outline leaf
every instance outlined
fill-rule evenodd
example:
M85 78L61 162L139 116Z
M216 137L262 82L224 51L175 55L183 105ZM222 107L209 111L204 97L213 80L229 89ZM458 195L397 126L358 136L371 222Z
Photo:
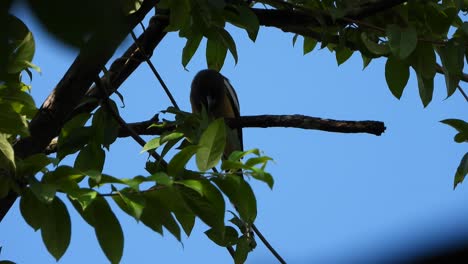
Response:
M118 191L118 196L112 196L112 197L117 204L118 204L120 208L128 214L132 216L138 221L140 218L145 207L146 203L146 201L143 196L138 194L127 191L125 189L119 192Z
M32 181L31 183L30 181L30 188L31 190L34 194L41 202L49 204L52 203L56 193L56 186L52 184L42 183L40 183L36 181Z
M219 37L224 46L228 48L234 59L235 63L236 65L238 61L238 57L236 45L234 40L230 34L230 33L225 30L225 29L222 28L218 30Z
M182 64L184 68L187 66L190 61L197 50L203 37L203 35L198 33L193 33L193 34L187 37L187 41L183 49L182 54Z
M4 134L0 133L0 172L2 173L6 173L6 175L14 176L15 170L16 170L16 166L13 147L12 146L8 140L8 138L6 134ZM5 177L1 174L0 178L1 177Z
M87 173L91 171L98 172L102 172L105 158L105 154L104 150L97 146L93 144L88 144L82 149L75 160L74 167L82 172Z
M167 173L171 176L177 176L182 172L183 172L187 163L192 157L196 152L198 148L198 146L190 145L190 146L186 147L179 152L179 153L175 154L168 164L167 169Z
M234 228L230 226L226 226L224 232L220 232L214 229L210 229L204 232L213 242L222 247L224 247L231 246L236 244L238 239L238 233Z
M305 55L311 52L315 48L317 44L317 40L308 37L304 37L303 44L303 55Z
M125 1L121 2L122 8L125 15L130 15L134 13L139 10L143 2L143 0L123 0Z
M140 152L141 153L146 152L146 151L158 148L161 144L161 139L160 137L156 137L150 140L145 144L143 148Z
M168 31L176 31L184 27L187 22L190 18L191 6L189 1L187 0L171 0L173 1L169 1L170 11L170 22L168 26L167 26L165 30Z
M77 206L76 202L71 200L76 209L87 222L89 224L94 227L95 233L99 243L104 253L111 263L119 263L122 256L123 251L124 239L122 229L118 220L105 199L101 196L97 196L93 203L92 203L84 210Z
M362 32L361 35L361 39L368 50L372 53L376 55L387 55L390 51L389 46L384 44L380 44L370 39L366 32Z
M387 84L389 88L392 93L396 98L400 99L403 91L409 79L409 65L405 62L393 56L390 56L387 61L385 67L385 76Z
M427 78L418 73L416 73L417 77L419 92L420 97L424 107L428 107L426 106L431 102L433 93L434 85L434 79L432 78Z
M0 133L3 133L12 135L29 136L29 131L27 127L28 126L25 118L23 117L14 110L10 104L0 102Z
M108 149L113 142L117 139L120 126L114 117L106 107L101 107L94 113L92 121L93 134L92 141L97 145L101 144ZM114 101L109 100L109 104L112 109L115 113L119 113L117 107Z
M87 127L83 127L91 115L88 113L83 113L76 116L65 124L61 130L60 134L58 138L57 147L57 158L62 159L69 154L75 153L79 150L86 144L89 142L93 132L91 128Z
M344 47L343 47L341 48L340 48L335 51L336 53L336 58L338 66L344 63L345 62L352 56L353 52L353 51L348 48Z
M251 251L250 242L251 239L245 235L243 235L243 236L239 238L234 256L234 260L235 264L240 264L245 263L246 260L249 252Z
M159 184L168 186L172 185L173 181L171 177L169 177L166 173L162 172L158 172L154 174L152 174L149 178L149 179L154 181L158 183Z
M252 173L251 171L251 176L256 179L265 182L271 188L273 188L274 182L273 178L270 173L266 172L262 169L255 167L251 167Z
M206 49L206 59L208 68L220 71L224 63L226 56L227 52L227 48L220 39L218 35L219 34L214 33L209 35L208 38Z
M8 73L12 74L20 72L28 67L28 62L32 61L35 51L35 45L33 36L31 32L28 32L24 37L24 38L21 42L10 55L8 66Z
M163 226L180 241L181 241L180 227L178 225L170 211L168 206L170 201L174 194L168 187L167 189L161 189L157 191L143 193L146 200L146 205L141 216L140 220L147 226L158 233L162 234L162 226ZM165 194L168 199L163 198Z
M454 128L459 132L455 137L454 139L457 143L468 142L468 123L462 120L458 119L446 119L441 121L439 121L450 126Z
M239 213L241 217L245 222L249 223L253 223L257 215L257 208L256 199L253 191L250 186L243 178L238 175L227 175L226 177L220 178L215 178L214 181L218 187L222 190L234 205Z
M20 206L20 211L26 223L30 226L36 231L41 228L42 222L42 217L46 217L46 211L45 204L40 201L32 192L29 188L25 188L21 195Z
M455 174L454 181L454 189L456 188L458 184L462 182L466 176L466 175L468 172L468 151L463 157L461 160L459 165Z
M62 257L69 245L71 236L71 227L70 216L66 207L64 203L56 196L52 203L46 206L46 213L42 219L41 232L42 238L44 243L50 254L54 256L57 261Z
M35 175L38 172L44 169L48 165L52 162L52 160L42 153L38 153L31 156L29 156L25 159L18 162L18 174L20 178L27 176ZM1 138L0 136L0 140L1 142Z
M424 43L419 43L415 53L415 57L413 59L415 62L414 66L416 70L416 72L420 74L425 79L433 79L436 72L436 59L434 50L432 44Z
M200 138L199 143L199 147L196 153L196 160L197 166L200 171L206 171L216 166L221 159L224 152L224 148L226 143L226 137L225 124L223 119L217 119L211 123L203 133Z
M253 41L255 41L257 37L259 29L259 21L257 17L253 11L249 8L241 5L237 5L232 9L224 9L224 13L226 21L240 28L245 29L249 37Z
M417 45L418 40L417 39L417 33L416 29L412 26L402 29L397 25L393 24L387 26L386 30L389 40L389 47L393 54L401 59L407 58L415 49Z
M217 188L216 188L209 182L205 180L201 180L199 185L195 187L194 180L189 186L186 181L184 185L180 184L176 185L182 196L185 202L194 213L204 222L209 226L217 230L224 230L224 222L225 204L222 195Z
M447 90L447 97L451 96L456 90L459 82L463 74L464 61L465 50L466 50L465 46L454 39L450 39L444 46L439 48L438 51L443 66Z
M81 207L82 210L86 210L89 205L95 200L97 196L97 192L91 189L79 188L81 189L74 189L67 191L68 197L68 198L77 202L78 202Z

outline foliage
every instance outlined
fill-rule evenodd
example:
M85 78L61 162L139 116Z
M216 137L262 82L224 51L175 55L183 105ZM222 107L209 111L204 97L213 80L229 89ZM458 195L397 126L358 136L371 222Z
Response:
M257 215L256 198L246 178L258 179L273 187L273 178L264 168L271 158L262 155L258 149L234 152L226 159L222 159L228 129L222 120L209 120L205 115L194 115L171 108L163 112L175 117L159 126L167 131L146 143L141 151L152 154L160 150L159 158L149 161L144 165L149 174L126 179L112 176L103 172L107 152L117 139L119 130L124 129L117 121L118 110L113 101L108 101L95 111L76 115L63 125L58 136L56 157L42 153L24 157L15 156L15 142L30 135L29 125L37 110L36 105L29 93L30 86L22 82L24 72L32 79L31 69L41 71L32 63L35 47L33 35L22 21L12 15L1 17L7 29L2 31L8 41L5 49L0 49L2 58L7 58L5 69L0 68L0 199L12 192L21 194L20 209L24 219L35 231L39 230L48 251L58 260L63 256L70 242L71 224L68 209L62 200L67 198L86 222L94 228L98 242L110 262L117 263L121 260L124 241L122 228L109 204L110 196L122 211L141 222L155 232L162 234L164 228L180 241L182 231L189 236L197 217L210 227L206 232L207 237L220 246L236 246L235 263L243 263L255 245L249 230ZM197 50L203 38L207 39L205 54L208 68L221 70L228 50L236 62L239 56L234 39L226 29L227 22L245 30L251 40L256 41L260 26L275 26L286 32L294 33L293 44L302 36L304 56L314 50L318 45L334 53L338 65L344 64L356 51L362 56L364 69L376 58L386 58L385 76L389 89L396 98L401 98L412 70L418 81L419 94L424 107L431 103L436 73L443 73L446 84L447 98L454 95L461 81L468 81L462 71L468 56L468 23L461 20L460 13L468 11L468 3L462 0L426 1L406 1L377 11L371 8L387 1L325 0L262 0L258 1L188 0L157 0L156 10L158 14L168 14L169 23L165 31L175 31L187 41L182 53L182 65L186 67ZM97 31L102 19L118 28L116 11L124 16L135 13L147 0L124 0L120 6L114 1L94 1L68 6L59 1L51 3L31 1L32 9L49 31L64 42L76 46L82 46L87 36ZM467 142L467 123L456 118L442 121L460 132L454 137L456 142ZM462 159L455 176L454 187L464 179L468 170L468 152ZM237 209L229 223L225 222L226 197ZM74 166L62 164L64 158L76 154ZM171 150L177 150L167 163L163 160ZM194 169L188 169L190 160L195 160ZM268 5L270 9L259 9L260 4ZM109 193L101 193L101 189L110 189ZM221 169L210 171L214 166Z

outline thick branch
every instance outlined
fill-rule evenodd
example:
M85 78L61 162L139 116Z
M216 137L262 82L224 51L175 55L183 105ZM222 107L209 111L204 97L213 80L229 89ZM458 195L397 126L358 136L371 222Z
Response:
M346 121L320 118L295 114L297 115L268 115L242 116L238 119L229 118L225 120L229 126L235 128L241 127L242 128L257 128L280 127L299 128L313 130L319 130L328 132L349 133L367 133L379 136L386 130L384 123L379 121ZM147 128L156 122L149 120L147 121L132 123L128 123L134 131L141 135L159 135L174 128L173 126L157 127ZM131 136L122 129L119 133L119 137L126 137Z
M383 122L377 121L348 121L327 119L295 114L297 115L269 115L243 116L238 119L230 118L225 121L230 127L237 128L256 128L281 127L298 128L312 130L319 130L328 132L349 133L367 133L379 136L384 132L386 128ZM160 135L164 133L176 129L173 125L167 124L164 126L155 126L148 128L153 124L158 123L157 120L152 119L146 121L131 123L127 124L130 129L139 135ZM57 139L53 139L44 152L48 154L56 152L57 143ZM132 136L128 129L120 128L118 137L127 137Z
M42 105L38 112L29 124L30 136L19 140L14 146L15 155L20 158L25 158L31 155L42 152L49 144L53 138L57 136L61 128L73 110L83 98L86 92L93 82L93 80L103 68L130 30L138 24L154 6L157 0L145 0L139 10L130 16L126 17L119 23L97 31L95 35L92 36L58 84ZM17 195L11 192L6 198L0 199L0 222L12 205Z

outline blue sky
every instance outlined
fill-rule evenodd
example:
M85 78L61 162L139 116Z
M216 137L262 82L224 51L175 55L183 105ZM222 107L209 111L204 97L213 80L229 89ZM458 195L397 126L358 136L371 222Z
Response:
M239 61L236 66L229 54L222 73L230 79L238 94L243 115L268 114L299 114L342 120L377 120L385 122L387 131L380 137L364 134L344 134L286 128L244 128L244 148L259 148L276 161L268 167L276 181L272 191L264 184L251 180L258 202L257 225L288 263L359 263L372 262L382 257L408 253L467 235L468 191L466 183L453 190L453 176L460 159L466 151L466 145L453 143L454 129L437 122L447 118L467 119L466 103L459 93L447 99L442 75L436 78L433 102L425 109L420 102L414 72L400 100L395 99L387 88L384 76L384 60L375 60L363 72L360 54L354 54L348 62L338 68L334 55L324 48L303 56L301 39L292 47L292 36L273 28L261 28L256 44L251 42L244 31L228 27L237 43ZM215 245L202 233L208 228L198 220L191 237L183 239L183 245L168 233L163 237L123 214L114 206L125 233L125 247L122 263L231 263L226 250ZM34 63L41 67L42 74L34 74L32 94L39 106L70 66L77 53L52 40L26 11L16 7L17 12L34 33L37 48ZM189 111L189 89L191 80L196 72L206 67L203 44L185 71L181 64L181 52L185 42L173 33L167 36L157 48L152 60L182 109ZM35 232L22 219L17 202L0 225L1 259L9 259L23 264L56 262L44 246L39 232ZM147 66L143 64L119 90L125 96L125 108L120 109L122 116L129 122L145 120L171 104ZM106 259L95 238L93 230L69 207L72 218L72 243L59 263L107 263ZM140 153L141 147L130 139L122 139L108 152L105 172L118 177L130 177L146 173L143 169L147 156ZM274 259L258 240L258 246L246 263L274 263ZM129 38L115 54L120 55L131 43Z

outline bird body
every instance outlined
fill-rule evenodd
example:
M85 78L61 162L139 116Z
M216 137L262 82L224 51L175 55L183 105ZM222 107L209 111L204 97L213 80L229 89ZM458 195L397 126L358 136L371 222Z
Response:
M192 82L191 88L190 99L193 113L200 113L204 107L207 112L209 117L213 119L222 118L240 118L240 107L237 95L234 89L227 78L215 70L207 69L201 71L196 74ZM242 128L237 128L235 129L230 129L227 134L227 140L224 155L226 159L234 150L243 150Z

